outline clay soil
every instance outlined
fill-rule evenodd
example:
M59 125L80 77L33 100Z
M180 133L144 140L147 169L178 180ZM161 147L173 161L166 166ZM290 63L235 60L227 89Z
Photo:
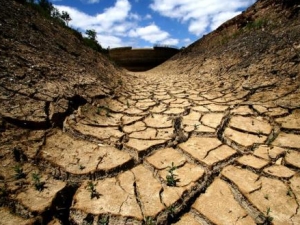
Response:
M259 1L241 15L225 23L216 31L206 36L158 67L146 72L137 73L129 72L117 67L105 57L81 45L81 41L71 31L51 23L29 8L18 3L1 0L0 11L0 102L0 224L95 224L172 224L183 225L242 224L300 224L300 80L299 73L300 51L300 28L297 1Z

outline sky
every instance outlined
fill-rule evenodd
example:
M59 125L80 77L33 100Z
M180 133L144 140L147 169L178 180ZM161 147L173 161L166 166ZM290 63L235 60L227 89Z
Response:
M237 15L253 4L256 0L49 0L60 12L67 11L72 19L69 23L69 26L80 31L84 34L86 30L95 30L97 34L97 40L103 48L111 48L129 46L136 48L141 48L152 47L155 45L161 45L174 46L179 48L186 47L202 37L204 35L216 29L223 23Z

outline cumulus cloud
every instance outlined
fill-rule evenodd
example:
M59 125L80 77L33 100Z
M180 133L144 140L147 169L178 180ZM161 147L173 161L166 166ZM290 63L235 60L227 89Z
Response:
M54 5L60 11L67 11L72 19L69 24L71 26L78 29L84 33L86 30L91 29L95 30L97 34L97 39L103 47L115 47L126 46L132 44L133 38L141 39L150 43L164 43L172 45L176 45L179 40L171 38L169 33L160 29L157 25L153 24L148 26L138 26L138 23L142 21L142 20L151 19L151 15L141 16L139 14L131 12L131 3L127 0L116 0L115 4L112 6L103 10L102 12L95 15L89 15L75 8L61 5ZM92 1L96 2L96 0L88 0Z
M99 13L95 15L89 15L75 8L67 6L59 5L54 6L60 11L67 11L72 19L69 24L73 27L79 29L83 31L90 29L94 29L97 33L98 40L103 47L112 46L119 46L123 45L122 40L119 36L125 36L129 29L133 28L133 20L138 20L138 15L130 13L131 9L131 6L128 0L117 0L114 5L114 6L104 9L102 13ZM96 2L96 0L88 0L91 1Z
M152 0L152 4L150 4L150 8L163 16L171 18L177 19L182 22L188 24L188 28L190 32L196 35L204 34L211 31L216 28L224 22L236 15L241 13L241 9L253 4L256 0L189 0Z
M152 19L152 16L149 14L148 14L143 18L146 20Z
M129 34L130 37L138 37L149 42L153 44L156 43L163 43L168 41L173 43L174 45L175 41L177 45L178 41L177 39L170 39L170 34L167 32L160 29L157 25L153 24L143 27L139 27L130 31Z

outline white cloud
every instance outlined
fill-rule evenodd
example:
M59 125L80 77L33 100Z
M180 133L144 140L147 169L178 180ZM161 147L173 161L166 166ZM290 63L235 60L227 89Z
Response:
M145 27L138 27L137 23L145 19L151 19L151 14L148 15L144 18L138 14L131 11L131 6L128 0L116 0L115 4L111 7L104 9L103 12L93 15L89 15L75 8L59 5L54 6L60 11L67 11L72 19L69 24L71 26L84 32L89 29L94 29L97 33L97 39L101 46L105 48L109 46L113 48L114 47L127 46L137 41L132 39L142 39L152 44L157 43L164 43L170 45L176 45L179 41L176 39L171 38L169 33L160 29L157 25L153 24Z
M137 15L130 13L131 9L131 6L128 0L117 0L114 5L114 6L104 9L103 12L95 15L89 15L75 8L66 6L58 5L54 6L60 11L67 11L72 19L69 24L71 27L78 28L84 32L85 30L90 29L94 29L97 33L98 39L102 46L105 47L109 46L113 47L125 45L127 43L122 43L121 36L126 36L126 33L135 26L133 21L139 19ZM98 0L88 0L95 2Z
M160 29L157 25L153 24L143 27L139 27L130 31L129 34L130 37L138 37L149 42L153 44L156 43L162 43L165 41L170 40L172 39L169 39L170 34L167 32ZM174 39L171 41L175 42Z
M148 14L143 18L147 20L152 19L152 16L149 14Z
M108 35L104 35L98 34L97 37L97 39L101 46L105 48L109 47L124 46L124 44L121 38L114 36Z
M179 43L179 40L177 39L169 38L165 40L160 43L160 44L164 45L175 46Z
M179 21L188 23L188 28L191 33L198 35L204 34L216 28L224 22L236 15L240 13L241 8L247 7L255 2L255 0L151 0L154 2L150 6L151 9L159 13L163 16L178 19Z

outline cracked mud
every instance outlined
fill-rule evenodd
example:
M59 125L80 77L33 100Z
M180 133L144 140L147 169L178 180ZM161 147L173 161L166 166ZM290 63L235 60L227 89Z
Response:
M0 15L7 36L1 38L0 50L3 54L11 46L11 62L1 55L1 66L4 72L0 74L0 135L0 224L128 224L193 224L197 225L228 224L300 224L299 202L300 198L300 90L299 70L300 46L299 20L283 28L280 24L272 30L258 30L240 35L239 41L233 39L231 44L207 50L205 38L188 49L164 64L150 71L137 73L120 70L112 66L109 61L92 52L89 59L83 56L89 50L72 47L79 44L71 38L65 43L74 58L79 57L79 61L70 61L69 70L58 59L56 65L44 64L35 55L42 36L27 43L25 39L19 42L11 43L14 30L5 25L14 22L4 18L4 11ZM283 5L277 3L271 4L267 1L258 1L256 10L250 9L247 13L255 11L260 16L260 7L265 9L270 18L276 18ZM28 68L28 74L15 68L15 60L21 50L25 53L22 59ZM49 57L51 62L58 57L63 61L66 53ZM91 59L97 63L96 74L92 69ZM63 71L64 77L59 79L54 71ZM286 21L291 11L287 10L282 20ZM47 80L44 76L45 70L49 72ZM13 74L10 81L7 74ZM39 74L38 79L31 74Z

